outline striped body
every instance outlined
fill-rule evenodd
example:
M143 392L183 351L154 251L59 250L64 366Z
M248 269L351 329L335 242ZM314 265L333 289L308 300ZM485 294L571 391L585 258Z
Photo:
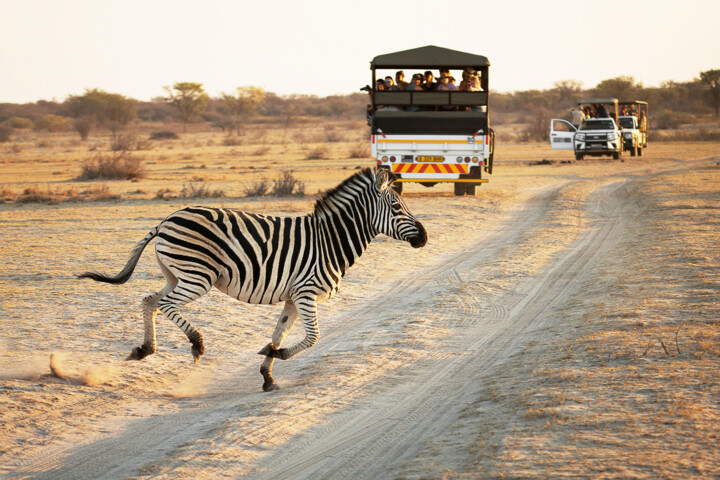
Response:
M79 276L109 283L123 283L129 279L145 246L156 236L156 254L159 265L167 281L166 288L144 299L145 342L134 350L130 358L140 359L155 351L155 314L159 309L184 331L193 345L193 355L197 361L204 351L202 336L178 311L177 307L203 296L214 286L231 297L253 304L286 303L271 341L260 353L267 356L260 370L265 378L264 390L276 389L271 373L273 358L287 359L315 343L318 338L317 305L335 293L345 272L362 254L376 235L381 233L409 242L415 248L424 246L427 237L424 228L409 212L402 199L390 188L391 180L385 170L363 169L318 200L311 215L296 217L274 217L221 208L191 207L173 213L137 244L125 268L115 277L89 272ZM279 348L297 317L302 320L307 335L301 342L288 348Z

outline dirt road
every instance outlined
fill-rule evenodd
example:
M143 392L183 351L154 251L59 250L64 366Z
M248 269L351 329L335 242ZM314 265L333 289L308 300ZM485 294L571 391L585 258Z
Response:
M47 430L45 442L22 426L7 429L15 444L6 442L0 454L1 474L15 478L254 478L436 478L440 476L493 477L492 463L479 461L478 436L498 445L523 419L510 401L487 397L491 384L515 382L504 366L519 359L530 368L543 368L543 358L525 354L528 345L551 345L574 334L563 328L564 315L586 291L598 267L617 254L639 214L637 186L670 172L680 173L717 164L715 159L627 167L620 174L571 172L530 182L520 178L531 173L518 170L516 180L498 184L499 200L486 192L472 199L409 197L408 202L428 228L430 240L423 252L415 252L389 239L378 239L341 287L342 294L320 307L320 342L307 352L274 368L281 390L270 395L260 392L259 357L253 353L272 329L274 310L257 307L250 311L216 294L190 311L210 346L207 357L194 367L187 348L170 326L158 331L159 345L177 339L176 352L161 352L143 364L114 363L108 379L93 387L74 373L66 384L45 375L38 390L56 394L57 414L41 421L30 411L30 427ZM139 317L138 303L156 277L151 259L145 257L138 271L141 281L118 290L88 285L75 313L116 292L118 300L101 306L98 315L126 308L125 316ZM140 322L128 320L123 335L104 346L117 356L141 338ZM21 389L30 396L38 377L15 375L4 398ZM131 246L126 237L109 247L107 270L120 266L113 246L125 256ZM139 217L149 229L153 221L128 210L124 222L140 234ZM70 371L80 372L87 361L75 358L64 361ZM76 415L83 418L63 428L63 419ZM65 345L64 351L79 351L79 345ZM68 262L67 273L78 269L77 263ZM287 342L294 342L301 333L298 328ZM105 363L99 353L88 361ZM593 300L603 302L609 290ZM113 336L108 326L102 335Z

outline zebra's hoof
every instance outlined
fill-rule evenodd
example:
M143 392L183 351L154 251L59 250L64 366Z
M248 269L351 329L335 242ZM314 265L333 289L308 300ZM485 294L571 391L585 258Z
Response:
M148 347L142 346L133 348L132 352L125 360L141 360L146 357L153 353L154 353L154 349L146 348Z
M264 392L271 392L279 390L281 388L272 380L268 381L265 381L262 388Z

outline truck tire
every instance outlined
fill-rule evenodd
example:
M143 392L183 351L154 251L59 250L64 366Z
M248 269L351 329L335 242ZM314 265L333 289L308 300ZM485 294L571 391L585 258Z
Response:
M637 155L638 147L634 147L630 149L630 155L633 157Z
M612 153L612 157L615 161L616 160L620 159L620 153L618 150L618 152L614 152Z
M476 192L476 185L474 184L467 184L466 187L465 191L466 195L470 196L474 196Z
M454 183L454 195L457 196L462 196L466 193L465 185L464 183Z

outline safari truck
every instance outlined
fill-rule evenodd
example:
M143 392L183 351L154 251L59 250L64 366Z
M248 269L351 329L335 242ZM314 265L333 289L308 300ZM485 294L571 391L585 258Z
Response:
M371 154L376 159L378 167L390 170L398 179L393 185L401 194L405 182L416 182L429 188L439 183L453 183L455 195L474 195L476 187L488 181L482 173L493 174L494 132L490 127L488 105L490 63L486 57L435 46L426 46L377 56L371 62L372 85L365 88L370 94L372 103L368 107L368 115L371 132ZM437 79L440 70L447 70L456 78L459 85L463 70L469 67L468 71L479 75L480 91L439 91L434 89L413 91L396 87L389 90L380 89L375 82L388 76L395 78L398 71L404 71L408 82L416 72L422 74L429 70Z
M590 115L584 119L579 128L562 119L551 119L550 136L551 149L558 150L574 150L576 159L581 160L586 156L611 156L615 159L621 158L624 150L623 135L618 123L618 100L614 98L594 98L578 101L578 107L585 109L589 107Z
M648 103L643 101L635 100L633 101L623 101L619 102L620 110L619 123L623 131L624 149L629 151L632 156L642 156L643 149L647 147L647 127L649 119L648 114Z

